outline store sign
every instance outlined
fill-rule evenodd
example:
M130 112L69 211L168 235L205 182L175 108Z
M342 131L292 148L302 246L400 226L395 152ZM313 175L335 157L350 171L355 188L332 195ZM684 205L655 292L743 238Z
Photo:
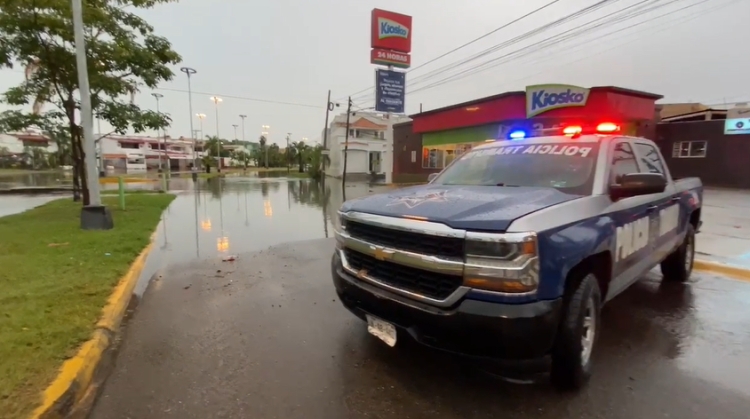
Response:
M376 72L376 104L375 109L378 112L393 113L405 113L405 73L397 71L378 69Z
M380 65L391 66L401 68L410 68L410 54L403 53L377 48L371 50L371 63Z
M590 91L589 89L576 86L566 85L551 85L540 85L528 86L526 89L526 113L527 117L532 117L551 110L556 109L570 107L581 107L586 105Z
M371 13L371 48L375 49L379 48L409 54L411 51L412 27L412 17L398 13L377 9L373 9Z
M750 118L735 118L731 119L725 119L724 135L731 135L750 134Z

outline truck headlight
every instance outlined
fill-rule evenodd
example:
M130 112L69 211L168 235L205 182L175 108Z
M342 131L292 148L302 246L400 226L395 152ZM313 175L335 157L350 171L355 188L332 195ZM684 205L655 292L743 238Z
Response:
M342 232L346 231L346 217L344 212L337 211L337 218L334 224L334 230L337 232ZM336 248L343 249L343 238L339 234L335 234L336 240Z
M490 291L516 294L532 292L537 289L539 282L539 263L537 237L535 233L508 233L500 234L468 232L466 236L465 253L464 285L472 288Z

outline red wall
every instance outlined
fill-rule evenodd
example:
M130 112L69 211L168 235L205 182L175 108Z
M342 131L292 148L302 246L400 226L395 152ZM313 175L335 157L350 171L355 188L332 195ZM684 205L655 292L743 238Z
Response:
M525 92L512 92L452 107L413 115L413 132L418 133L441 131L465 127L490 124L508 120L526 119L525 100ZM622 89L606 87L591 88L586 106L554 109L530 119L548 119L565 120L575 124L575 119L620 122L638 120L650 120L654 118L655 101L660 98L656 95L633 92Z

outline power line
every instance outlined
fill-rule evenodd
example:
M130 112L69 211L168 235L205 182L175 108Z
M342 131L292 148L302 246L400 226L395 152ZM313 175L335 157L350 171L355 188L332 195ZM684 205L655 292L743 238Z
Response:
M547 8L562 0L554 0L522 16L511 21L464 44L438 56L424 63L410 69L407 73L414 71L440 59L478 41L487 37L513 24ZM368 87L347 96L354 96L372 89L374 87ZM346 98L346 96L336 100L342 100Z
M611 22L602 22L600 24L587 28L582 25L512 52L485 62L462 71L430 84L411 91L408 93L415 93L436 87L459 80L500 65L510 58L517 58L517 56L524 56L537 51L543 50L568 39L580 36L581 34L603 26ZM709 0L701 0L701 1L629 26L598 37L600 39L603 37L639 26L646 23L706 2ZM673 0L663 5L659 6L636 13L626 18L618 17L612 20L625 21L667 5L682 0ZM578 31L564 37L560 36L574 31ZM587 23L586 25L593 23L600 19Z
M306 107L310 108L321 109L325 108L324 106L300 103L280 101L267 99L263 99L240 96L228 95L212 93L192 91L193 94L208 96L216 96L224 98L257 102L290 106ZM189 90L169 88L156 88L152 90L170 91L173 92L188 93ZM9 70L13 72L24 74L24 71L14 70Z
M561 66L568 66L617 49L634 42L643 38L645 36L641 36L623 43L618 44L610 48L593 53L572 61L563 63L550 68L545 69L536 73L502 84L506 85L525 80L538 75L543 74L560 67ZM678 19L674 21L675 24L664 27L660 27L659 30L646 34L647 36L656 34L670 29L693 20L699 17L703 17L709 14L734 4L743 2L745 0L733 0L707 10L701 10L696 13L682 17L682 20ZM750 102L750 100L746 101L734 102L727 102L727 104L732 104ZM689 19L684 19L686 16Z
M660 30L645 35L652 35L682 24L731 5L744 0L732 0L724 4L705 10L700 10L695 13L689 14L668 22L675 24L666 27L660 26ZM579 62L602 53L627 45L643 38L643 36L639 36L629 41L596 53L587 55L571 62L562 65L566 65ZM535 67L542 63L550 61L550 58L554 59L556 54L564 53L569 55L571 51L559 50L552 54L552 57L548 56L541 60L533 60L524 64L524 66L531 67ZM553 69L559 68L559 64L554 67L545 69L537 73L494 86L495 87L506 86L516 82L526 80L539 74L545 73ZM586 40L574 46L574 50L578 47L583 46L590 41ZM597 38L599 40L622 30L618 30L604 35Z
M232 99L250 101L265 103L291 106L306 107L310 108L321 109L325 108L324 106L308 104L289 102L255 98L246 97L203 92L192 91L192 94L202 95L209 96L215 96ZM188 91L183 89L163 88L158 88L154 90L168 91L177 92L188 93Z

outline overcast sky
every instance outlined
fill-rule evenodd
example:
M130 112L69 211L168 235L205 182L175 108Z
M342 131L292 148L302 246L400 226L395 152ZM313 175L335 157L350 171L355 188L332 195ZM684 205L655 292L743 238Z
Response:
M319 141L324 124L326 95L329 88L345 107L344 97L374 85L374 66L369 63L369 23L371 10L376 7L413 16L412 66L416 67L552 1L548 0L377 0L184 0L140 13L164 36L169 39L188 65L198 70L193 79L193 113L207 113L204 129L207 136L216 134L215 109L208 96L215 94L225 98L219 108L219 130L222 138L234 138L233 124L240 124L239 114L248 114L245 125L246 140L257 140L263 125L270 125L270 140L283 145L287 132L296 140ZM472 56L600 1L596 0L560 0L548 8L441 59L407 74L407 113L431 109L541 83L565 83L583 86L614 85L662 94L668 102L697 101L710 104L750 100L747 83L750 66L747 43L750 38L750 0L615 0L598 10L467 62ZM175 80L162 86L161 110L172 115L171 137L189 136L190 126L186 77L177 66ZM540 49L538 42L596 20L625 8L635 15L616 23L611 22L564 40ZM17 70L0 70L0 91L19 83L24 75ZM374 95L366 92L355 95L355 104L362 109L374 106ZM136 99L140 106L156 108L150 91L143 91ZM253 99L301 104L306 106L260 102ZM500 58L519 49L524 56ZM643 9L664 5L654 10Z

